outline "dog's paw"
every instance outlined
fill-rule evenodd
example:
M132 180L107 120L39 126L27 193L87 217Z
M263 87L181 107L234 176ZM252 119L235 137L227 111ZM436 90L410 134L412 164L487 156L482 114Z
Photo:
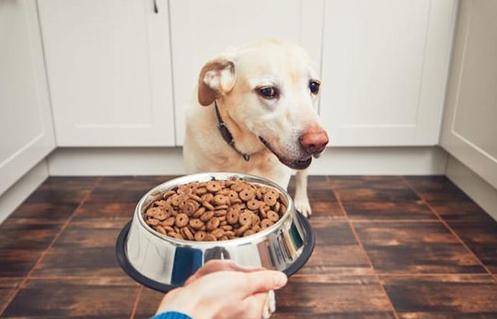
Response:
M310 205L309 200L306 196L305 198L300 197L296 197L294 201L294 203L296 210L300 212L303 216L308 217L312 214L311 206Z
M269 319L271 316L276 310L276 304L275 295L273 290L270 290L268 293L265 306L264 307L262 318L263 319Z

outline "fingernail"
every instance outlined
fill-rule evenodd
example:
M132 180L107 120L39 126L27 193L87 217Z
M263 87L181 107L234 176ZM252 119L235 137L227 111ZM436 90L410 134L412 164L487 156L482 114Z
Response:
M276 289L283 287L287 282L287 277L283 272L279 272L275 277L275 281Z

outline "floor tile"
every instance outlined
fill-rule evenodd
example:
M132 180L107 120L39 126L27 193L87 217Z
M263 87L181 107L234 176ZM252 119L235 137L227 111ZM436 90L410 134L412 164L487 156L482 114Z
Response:
M401 318L497 318L497 284L489 276L448 275L440 275L436 276L410 276L388 277L382 278L385 289Z
M158 292L148 288L144 287L140 295L140 299L139 299L135 315L135 319L136 318L142 319L149 318L155 314L160 303L165 293Z
M22 279L23 278L4 278L0 277L0 313L1 315L2 311L7 305L9 301L17 286L21 283Z
M494 222L480 223L452 222L450 226L466 244L488 268L492 273L497 274L497 222L493 221Z
M136 204L140 199L144 195L151 189L156 186L172 178L172 176L121 176L117 177L103 177L95 188L88 202L92 204L99 203L132 203Z
M354 220L382 221L383 220L436 220L438 219L425 204L420 201L378 201L374 202L366 201L348 201L342 203L349 219Z
M125 318L130 316L134 299L138 291L139 286L119 285L110 285L91 283L85 283L80 281L64 280L44 280L30 280L25 287L20 290L14 299L3 313L3 317L14 318L18 317L41 318L66 318L73 317L96 318Z
M9 249L25 249L42 250L48 248L50 244L59 232L62 227L62 224L55 224L31 222L31 223L20 221L16 219L9 219L0 225L0 249L6 250Z
M492 223L496 221L491 217L481 208L477 204L472 201L462 200L457 200L455 201L429 201L430 206L439 214L441 218L449 223L454 222L471 222Z
M338 218L340 219L345 217L344 213L337 201L334 194L327 176L310 176L308 182L308 187L307 191L312 211L312 217L332 218L333 219ZM289 194L294 198L295 192L294 177L291 178L288 190Z
M402 178L394 176L341 176L337 177L330 177L332 186L340 200L344 202L349 201L402 201L419 200L419 198L405 182Z
M34 266L37 261L40 257L43 251L42 250L26 249L0 249L0 277L22 277L27 275Z
M469 199L469 197L463 192L445 176L407 176L406 179L409 184L420 196L426 200L442 200Z
M67 204L61 203L52 203L48 202L42 203L35 203L25 202L18 207L9 218L14 218L18 220L24 219L26 222L30 220L37 223L65 223L75 210L79 203L71 203Z
M316 245L312 254L309 260L303 268L299 270L298 274L320 274L353 272L363 274L368 274L372 272L366 255L357 242L348 223L339 221L311 219L312 226L316 233Z
M48 203L67 204L79 204L83 199L87 197L97 181L97 177L49 177L37 190L30 195L26 201L28 203L40 203L44 204Z
M325 282L314 282L304 277L296 277L290 279L287 285L276 293L277 307L277 313L274 318L295 318L299 317L312 318L332 318L336 317L341 318L393 318L390 305L388 299L381 286L374 278L364 279L343 279L338 277L334 280L329 279Z
M126 276L117 263L115 252L115 242L120 230L126 222L126 219L116 220L94 219L96 220L78 221L74 221L69 224L56 241L51 249L49 249L44 257L34 270L33 276Z
M486 271L480 265L478 261L441 222L418 223L414 222L380 224L376 223L360 222L354 224L357 233L375 269L381 273L482 273Z

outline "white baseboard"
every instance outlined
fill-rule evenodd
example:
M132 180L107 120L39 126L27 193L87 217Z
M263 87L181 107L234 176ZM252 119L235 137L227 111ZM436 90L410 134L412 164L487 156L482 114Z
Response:
M459 187L479 205L489 214L495 219L497 220L497 190L469 168L453 157L449 155L446 173L447 177L455 183Z
M48 157L49 174L70 176L79 175L177 175L185 173L182 159L181 148L59 148ZM329 148L319 159L314 161L310 169L310 174L321 175L415 175L444 174L446 165L447 153L438 147L363 147L359 148Z
M29 171L0 196L0 224L4 220L27 198L48 176L48 169L46 161L44 160L39 163Z

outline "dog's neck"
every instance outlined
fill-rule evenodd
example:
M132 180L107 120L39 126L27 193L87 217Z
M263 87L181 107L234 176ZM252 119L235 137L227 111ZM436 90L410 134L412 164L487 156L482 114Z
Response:
M213 108L216 116L217 126L221 136L228 145L246 161L249 161L252 156L265 150L264 145L259 140L257 136L250 131L244 126L240 125L232 118L224 107L220 107L217 100L215 100Z

